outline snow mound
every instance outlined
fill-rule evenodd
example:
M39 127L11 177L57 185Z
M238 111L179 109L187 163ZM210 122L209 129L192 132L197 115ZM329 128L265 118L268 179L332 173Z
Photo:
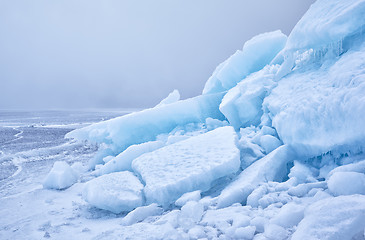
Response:
M301 49L310 49L308 48L319 49L330 44L338 42L342 40L347 36L351 35L363 28L365 24L365 0L319 0L314 3L296 25L289 36L285 47L285 51L293 51Z
M311 205L306 210L304 219L299 224L297 229L292 236L292 240L310 239L317 240L334 239L349 240L358 233L364 232L365 224L365 196L361 195L354 195L350 196L342 196L324 199L317 202Z
M202 191L199 190L195 191L183 194L180 198L175 201L175 205L178 206L182 207L183 206L189 201L199 201L201 198L201 192Z
M285 45L287 37L280 30L272 32L265 33L254 37L244 44L242 51L239 50L229 58L218 66L206 83L203 92L205 94L226 91L233 87L248 75L261 69L266 65L270 63L273 58L282 50Z
M43 183L44 188L61 190L69 187L76 183L78 179L78 173L65 162L63 161L56 161L53 166L51 170L46 177Z
M296 155L289 146L285 145L278 148L267 155L261 159L255 162L244 170L238 177L238 178L225 188L220 195L218 199L218 207L221 208L229 206L235 203L245 203L249 194L262 182L277 180L283 180L287 173L286 165L289 161L294 160Z
M101 209L108 210L115 213L119 213L133 210L137 207L142 206L143 202L142 192L143 186L139 179L130 172L124 171L125 172L112 173L101 176L87 182L84 189L83 193L83 197L87 202L96 207Z
M192 137L188 139L159 149L153 152L145 154L133 160L132 167L142 178L146 185L144 191L147 203L151 203L155 202L165 206L173 202L185 193L197 190L205 191L209 190L213 181L230 174L238 172L240 164L240 158L239 151L236 146L237 137L233 127L222 127L198 136Z
M121 152L131 145L143 143L149 141L155 141L157 135L170 132L178 126L182 126L191 123L203 123L207 117L224 120L224 118L218 108L224 93L218 93L216 94L209 94L188 99L165 105L133 113L95 124L79 129L73 131L66 134L65 138L74 138L80 140L89 140L90 142L103 143L110 145L114 153L117 154Z

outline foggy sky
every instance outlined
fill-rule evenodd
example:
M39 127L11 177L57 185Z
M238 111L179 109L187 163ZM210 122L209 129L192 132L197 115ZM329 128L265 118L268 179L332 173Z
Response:
M200 95L205 83L217 65L243 46L244 42L257 34L280 29L287 35L314 0L187 0L62 0L58 1L40 0L0 0L0 109L97 108L152 107L174 89L178 89L184 98Z

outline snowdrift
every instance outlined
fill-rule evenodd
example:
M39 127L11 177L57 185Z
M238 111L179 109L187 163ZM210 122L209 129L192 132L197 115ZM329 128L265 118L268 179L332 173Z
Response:
M244 47L218 66L206 83L202 95L186 100L179 100L180 96L176 90L154 108L127 115L70 132L66 137L100 143L100 152L90 163L96 178L86 183L84 195L85 200L96 207L122 214L134 210L123 218L124 225L130 225L129 230L139 222L147 229L162 225L159 234L147 233L158 238L189 239L207 238L213 239L364 239L365 199L365 153L365 45L364 40L365 0L318 0L301 19L288 37L278 31L262 34L246 42ZM60 188L70 185L51 184L49 178L46 185Z

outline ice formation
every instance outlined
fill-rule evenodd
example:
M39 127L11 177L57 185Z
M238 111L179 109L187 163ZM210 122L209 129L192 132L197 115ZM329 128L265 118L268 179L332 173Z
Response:
M84 128L74 130L66 135L67 138L73 138L81 140L88 140L92 142L108 144L113 152L117 154L124 150L130 145L143 143L147 141L151 141L156 140L157 135L164 133L168 133L176 127L190 123L204 122L206 118L224 119L218 108L224 93L217 93L215 94L208 94L185 100L180 101L162 106L144 110L139 112L136 112L113 119L95 124Z
M122 219L121 237L135 237L134 232L155 239L338 239L364 239L365 185L365 120L365 45L364 40L365 0L318 0L299 21L288 38L279 31L259 35L248 41L242 49L220 64L206 83L202 96L179 101L179 93L174 91L156 107L72 131L66 136L98 143L101 150L91 162L92 167L97 166L94 175L102 175L86 183L84 197L91 205L117 213L131 211Z
M185 193L197 190L205 191L209 190L215 180L237 172L239 170L240 162L239 151L236 145L237 137L233 128L229 126L222 127L204 134L189 138L189 139L166 146L150 153L147 153L133 160L132 167L142 178L146 185L144 191L147 203L151 203L155 202L165 206L172 203Z
M259 70L271 62L272 59L282 50L285 45L287 37L280 30L272 32L261 34L253 38L245 43L242 50L239 50L229 58L218 66L206 83L203 92L205 94L226 91L233 87L248 75Z
M45 188L61 190L69 187L73 185L78 179L78 173L65 162L63 161L58 161L54 163L53 167L49 173L46 177L43 183L43 187Z
M87 182L85 186L83 194L83 198L92 205L102 209L108 210L115 213L119 213L125 211L130 211L138 207L142 206L143 202L143 198L142 193L143 186L139 179L130 172L126 171L121 172L112 173L101 176Z

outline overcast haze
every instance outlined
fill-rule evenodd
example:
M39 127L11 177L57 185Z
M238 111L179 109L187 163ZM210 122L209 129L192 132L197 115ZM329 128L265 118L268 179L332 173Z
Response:
M197 0L145 0L141 1L135 0L122 1L118 0L64 0L60 1L38 0L32 1L0 0L0 109L20 108L24 109L69 108L101 108L152 107L174 89L178 89L184 99L200 94L206 81L217 65L243 46L245 41L260 33L280 29L287 35L314 0L254 0L250 1L212 0L201 1Z

